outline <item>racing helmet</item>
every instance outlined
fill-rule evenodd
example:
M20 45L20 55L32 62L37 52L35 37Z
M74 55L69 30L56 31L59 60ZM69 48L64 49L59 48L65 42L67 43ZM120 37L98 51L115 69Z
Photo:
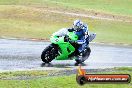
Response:
M73 26L74 30L78 31L82 28L83 22L82 22L79 20L75 20L73 24Z

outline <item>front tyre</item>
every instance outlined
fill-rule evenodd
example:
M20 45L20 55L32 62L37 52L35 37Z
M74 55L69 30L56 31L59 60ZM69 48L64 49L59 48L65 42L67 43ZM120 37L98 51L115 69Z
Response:
M57 51L56 47L51 44L52 45L47 46L43 51L41 55L41 58L43 62L48 63L52 61L54 58L55 60L55 58L57 55Z

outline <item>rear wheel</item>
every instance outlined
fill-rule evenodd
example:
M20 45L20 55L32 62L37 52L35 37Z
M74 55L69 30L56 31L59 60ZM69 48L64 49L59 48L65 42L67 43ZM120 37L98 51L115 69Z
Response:
M84 62L87 58L88 60L89 55L90 57L91 50L89 46L88 48L87 46L86 51L85 50L82 56L82 62Z
M87 58L88 60L88 58L90 55L91 51L90 47L87 47L84 51L80 57L80 55L76 57L78 58L75 60L77 63L81 63L85 61Z
M41 58L43 62L48 63L52 61L54 58L55 60L55 58L58 54L57 53L57 49L54 45L50 44L52 45L47 46L44 50L41 55Z

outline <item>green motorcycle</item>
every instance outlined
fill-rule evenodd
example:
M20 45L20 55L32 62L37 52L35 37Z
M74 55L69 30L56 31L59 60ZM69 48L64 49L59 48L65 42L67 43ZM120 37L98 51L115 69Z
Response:
M51 44L44 49L41 55L41 58L43 62L48 63L55 59L56 60L71 60L76 59L74 60L78 63L81 63L85 61L89 56L91 51L89 46L87 45L82 55L81 59L77 59L80 58L79 55L78 49L79 45L76 41L78 40L78 37L73 30L69 30L66 32L64 32L63 29L60 33L62 34L58 36L56 34L50 37L52 38L50 38ZM90 38L89 37L89 42L91 38L92 41L95 37L96 36L94 36ZM94 33L91 35L95 35Z

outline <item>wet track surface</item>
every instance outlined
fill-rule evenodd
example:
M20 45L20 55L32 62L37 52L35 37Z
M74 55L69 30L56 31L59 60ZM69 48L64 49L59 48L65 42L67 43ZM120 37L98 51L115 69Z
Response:
M40 57L42 52L44 48L50 44L49 42L40 42L30 41L14 40L0 39L0 71L17 70L35 70L33 69L41 70L41 69L45 70L60 69L69 68L74 69L76 68L75 63L75 61L73 60L58 61L54 60L49 64L45 64L42 62ZM96 44L92 43L91 45L90 43L91 51L92 51L90 57L86 60L84 64L81 65L85 66L83 67L89 69L106 68L116 67L127 66L132 66L132 46L118 46L112 45Z

